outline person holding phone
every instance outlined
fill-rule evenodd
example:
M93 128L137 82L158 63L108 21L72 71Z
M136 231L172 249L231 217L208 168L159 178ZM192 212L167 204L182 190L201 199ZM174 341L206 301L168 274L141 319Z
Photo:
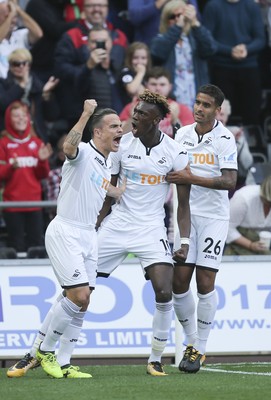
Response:
M57 94L59 99L61 110L61 117L69 122L69 126L73 126L79 117L81 112L82 102L82 97L75 82L76 81L86 63L89 56L89 44L88 37L89 33L95 26L100 25L108 31L112 42L110 53L110 62L114 77L117 71L120 71L123 66L125 51L128 45L126 34L109 22L109 0L82 0L83 9L82 19L78 20L78 23L76 27L65 32L57 43L54 55L55 76L61 79L60 83L57 89ZM123 107L115 108L118 113ZM104 41L104 39L97 39L94 40ZM85 69L82 73L88 73Z
M80 70L75 81L76 89L81 97L82 100L89 96L96 99L100 107L107 107L112 108L118 111L122 109L122 105L121 98L117 81L118 72L113 67L111 61L112 40L108 29L101 25L94 25L89 33L88 40L88 49L89 55L84 66Z
M105 41L96 41L96 48L99 49L106 49Z

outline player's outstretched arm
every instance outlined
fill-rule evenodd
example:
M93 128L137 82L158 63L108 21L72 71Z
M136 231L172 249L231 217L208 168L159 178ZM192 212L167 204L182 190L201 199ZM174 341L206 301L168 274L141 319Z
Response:
M183 262L186 260L189 248L189 241L191 226L190 207L189 203L190 189L190 185L177 185L177 195L178 199L177 216L177 221L179 230L181 237L181 247L174 252L173 257L175 261Z
M68 158L72 158L76 157L77 149L82 138L83 131L90 117L93 113L97 106L97 101L93 99L89 99L84 101L84 108L82 113L78 121L71 130L68 134L64 142L63 147L63 152Z
M191 184L217 190L232 190L235 188L237 179L237 171L235 170L225 169L221 170L221 175L214 177L204 177L195 175L191 172L190 167L187 167L183 170L179 171L175 171L168 173L166 177L166 181L170 183L181 184Z

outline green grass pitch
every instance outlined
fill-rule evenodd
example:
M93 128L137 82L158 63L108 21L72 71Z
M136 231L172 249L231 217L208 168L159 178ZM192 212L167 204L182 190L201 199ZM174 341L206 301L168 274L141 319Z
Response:
M6 374L7 368L0 368L0 399L5 400L109 400L113 399L120 400L222 400L226 399L237 400L254 400L270 398L271 378L271 363L263 363L207 364L196 374L180 373L176 366L165 366L165 371L170 375L163 377L153 377L146 374L146 365L128 365L82 366L80 370L92 373L93 379L54 379L47 376L41 368L29 371L24 378L7 378Z

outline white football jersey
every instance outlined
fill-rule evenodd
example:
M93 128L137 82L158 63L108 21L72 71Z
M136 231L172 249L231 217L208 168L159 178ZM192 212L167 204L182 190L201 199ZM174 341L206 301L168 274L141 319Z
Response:
M112 171L112 175L120 173L120 178L127 177L127 184L126 189L122 196L120 203L114 206L113 212L118 214L119 217L134 224L160 225L164 218L164 205L170 185L164 180L167 173L173 170L182 170L188 165L188 157L187 152L184 148L162 132L161 133L159 144L151 148L146 148L139 138L135 138L131 132L122 137L119 151L111 155L113 164ZM140 233L144 236L144 231Z
M60 191L57 204L57 215L69 221L71 224L79 226L95 226L97 218L103 204L111 177L111 171L112 165L110 156L106 159L95 147L92 141L88 143L80 142L78 154L75 159L66 159L63 165L62 172L62 179L60 187Z
M235 139L232 133L220 122L216 121L213 129L209 132L201 136L195 131L196 123L182 127L177 131L175 140L187 149L189 156L190 167L193 174L205 177L210 177L221 176L221 170L226 169L237 170L237 151ZM228 220L229 218L229 199L227 190L216 190L194 185L192 185L190 196L190 206L192 214L210 218Z

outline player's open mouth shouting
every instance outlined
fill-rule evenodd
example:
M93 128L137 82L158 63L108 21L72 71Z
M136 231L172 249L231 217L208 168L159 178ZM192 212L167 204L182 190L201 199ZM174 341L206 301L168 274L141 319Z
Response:
M124 134L118 134L120 135L116 135L113 139L113 146L118 149L120 144L121 139L123 135Z
M136 136L137 130L137 121L135 121L134 118L131 124L132 126L131 132L132 130L133 135Z

